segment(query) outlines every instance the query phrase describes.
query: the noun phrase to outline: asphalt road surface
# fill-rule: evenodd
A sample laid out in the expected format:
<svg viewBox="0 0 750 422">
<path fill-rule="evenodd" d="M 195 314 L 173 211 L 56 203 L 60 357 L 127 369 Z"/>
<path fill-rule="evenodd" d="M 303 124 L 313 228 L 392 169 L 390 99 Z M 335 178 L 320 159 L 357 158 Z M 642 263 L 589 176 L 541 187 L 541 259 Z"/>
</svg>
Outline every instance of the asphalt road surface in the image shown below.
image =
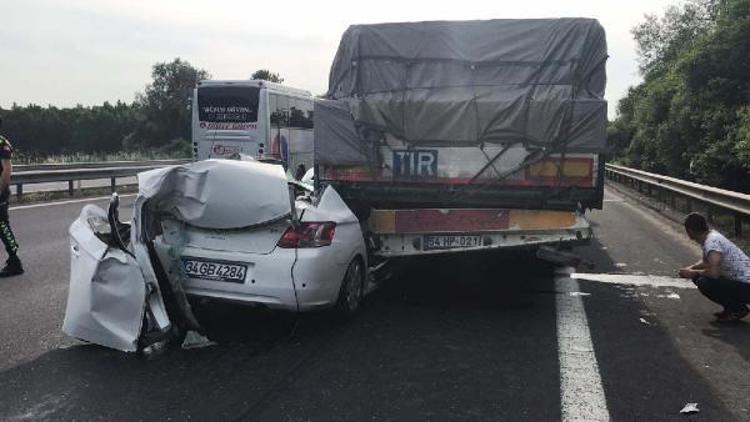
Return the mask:
<svg viewBox="0 0 750 422">
<path fill-rule="evenodd" d="M 523 254 L 496 253 L 464 258 L 433 258 L 414 261 L 398 276 L 368 298 L 360 316 L 344 323 L 325 313 L 297 315 L 259 311 L 239 306 L 211 303 L 199 307 L 198 318 L 218 345 L 200 350 L 173 349 L 149 358 L 121 353 L 68 338 L 60 331 L 67 294 L 69 263 L 67 228 L 85 202 L 15 208 L 11 213 L 27 272 L 23 276 L 0 281 L 0 420 L 254 420 L 271 421 L 458 420 L 527 421 L 568 420 L 680 420 L 733 421 L 750 420 L 750 325 L 743 323 L 729 326 L 713 324 L 711 313 L 717 309 L 688 284 L 671 278 L 676 267 L 698 260 L 698 247 L 689 243 L 680 228 L 608 189 L 604 211 L 593 212 L 597 240 L 577 250 L 592 264 L 572 276 Z M 687 402 L 697 402 L 701 413 L 681 416 L 680 411 Z M 131 197 L 123 199 L 122 216 L 126 219 Z"/>
</svg>

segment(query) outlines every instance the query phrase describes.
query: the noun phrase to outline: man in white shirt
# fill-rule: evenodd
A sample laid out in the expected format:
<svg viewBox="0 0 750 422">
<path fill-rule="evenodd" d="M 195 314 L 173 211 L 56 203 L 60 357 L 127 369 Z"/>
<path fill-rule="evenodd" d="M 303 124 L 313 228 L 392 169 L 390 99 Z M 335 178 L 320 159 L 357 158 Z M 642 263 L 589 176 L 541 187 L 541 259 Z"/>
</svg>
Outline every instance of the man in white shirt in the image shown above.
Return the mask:
<svg viewBox="0 0 750 422">
<path fill-rule="evenodd" d="M 748 309 L 746 304 L 750 303 L 750 258 L 739 247 L 715 230 L 710 230 L 704 217 L 697 213 L 691 213 L 684 219 L 684 226 L 690 239 L 701 245 L 703 258 L 698 263 L 679 270 L 679 277 L 692 279 L 703 295 L 724 307 L 723 311 L 715 313 L 718 321 L 725 322 L 733 322 L 741 319 L 748 315 Z"/>
</svg>

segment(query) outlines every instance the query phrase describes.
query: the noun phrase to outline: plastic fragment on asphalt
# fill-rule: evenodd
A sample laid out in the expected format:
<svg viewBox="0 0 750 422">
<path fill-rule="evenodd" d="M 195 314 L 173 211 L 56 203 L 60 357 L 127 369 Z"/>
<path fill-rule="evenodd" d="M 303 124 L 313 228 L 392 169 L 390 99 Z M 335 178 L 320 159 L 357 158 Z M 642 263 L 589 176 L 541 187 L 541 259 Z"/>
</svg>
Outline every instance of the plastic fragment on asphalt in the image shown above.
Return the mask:
<svg viewBox="0 0 750 422">
<path fill-rule="evenodd" d="M 201 348 L 212 346 L 218 344 L 215 342 L 210 340 L 206 337 L 202 335 L 195 331 L 188 331 L 183 342 L 181 347 L 186 350 L 192 349 Z"/>
<path fill-rule="evenodd" d="M 647 325 L 654 325 L 645 319 L 646 318 L 641 317 L 640 319 L 639 317 L 639 321 L 644 324 Z"/>
<path fill-rule="evenodd" d="M 563 251 L 550 247 L 542 246 L 537 251 L 536 256 L 540 259 L 557 265 L 575 267 L 581 263 L 581 258 L 577 253 Z"/>
<path fill-rule="evenodd" d="M 692 414 L 697 413 L 700 411 L 698 407 L 698 403 L 686 403 L 686 404 L 679 413 L 686 414 Z"/>
<path fill-rule="evenodd" d="M 162 354 L 166 351 L 169 343 L 167 339 L 155 342 L 143 348 L 143 353 L 147 358 L 151 358 Z"/>
<path fill-rule="evenodd" d="M 578 297 L 586 296 L 590 296 L 591 294 L 591 293 L 576 291 L 572 292 L 569 292 L 569 296 L 580 296 Z"/>
</svg>

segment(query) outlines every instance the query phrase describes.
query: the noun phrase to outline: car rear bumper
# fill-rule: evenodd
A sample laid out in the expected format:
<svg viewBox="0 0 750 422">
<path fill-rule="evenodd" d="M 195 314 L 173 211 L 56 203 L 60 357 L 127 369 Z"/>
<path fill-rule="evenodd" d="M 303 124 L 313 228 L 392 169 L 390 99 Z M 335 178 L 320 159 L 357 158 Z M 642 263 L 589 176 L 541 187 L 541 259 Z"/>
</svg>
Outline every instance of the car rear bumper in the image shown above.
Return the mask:
<svg viewBox="0 0 750 422">
<path fill-rule="evenodd" d="M 379 211 L 375 218 L 370 219 L 371 239 L 374 243 L 373 254 L 384 258 L 490 250 L 495 249 L 537 247 L 542 245 L 563 243 L 572 244 L 586 243 L 592 238 L 593 232 L 588 219 L 582 214 L 573 212 L 538 210 L 493 210 L 489 209 L 447 210 L 426 210 L 415 210 Z M 449 237 L 467 238 L 473 240 L 464 246 L 437 247 L 431 246 L 429 239 Z M 421 213 L 418 218 L 411 217 L 409 213 Z M 406 218 L 399 222 L 399 214 L 404 214 Z M 430 217 L 432 215 L 438 217 L 431 220 L 422 216 Z"/>
<path fill-rule="evenodd" d="M 298 250 L 277 248 L 270 254 L 254 254 L 231 251 L 218 251 L 184 246 L 179 255 L 212 260 L 236 262 L 249 266 L 247 274 L 243 283 L 200 279 L 184 276 L 179 260 L 170 257 L 169 246 L 156 242 L 161 262 L 172 264 L 165 267 L 169 276 L 179 279 L 188 295 L 238 303 L 262 305 L 271 309 L 302 311 L 317 309 L 332 306 L 336 301 L 341 280 L 346 267 L 339 265 L 332 255 L 332 249 L 324 247 Z"/>
</svg>

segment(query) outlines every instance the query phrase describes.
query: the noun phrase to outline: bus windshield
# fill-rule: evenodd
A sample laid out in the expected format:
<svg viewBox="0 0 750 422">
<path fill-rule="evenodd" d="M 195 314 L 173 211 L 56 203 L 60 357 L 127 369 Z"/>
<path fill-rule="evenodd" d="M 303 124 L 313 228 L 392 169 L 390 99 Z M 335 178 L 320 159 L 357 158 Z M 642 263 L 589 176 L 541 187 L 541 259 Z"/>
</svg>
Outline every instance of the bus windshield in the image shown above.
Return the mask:
<svg viewBox="0 0 750 422">
<path fill-rule="evenodd" d="M 204 87 L 198 88 L 198 116 L 200 122 L 225 123 L 229 124 L 257 122 L 258 118 L 259 93 L 260 89 L 258 87 L 236 86 Z"/>
</svg>

